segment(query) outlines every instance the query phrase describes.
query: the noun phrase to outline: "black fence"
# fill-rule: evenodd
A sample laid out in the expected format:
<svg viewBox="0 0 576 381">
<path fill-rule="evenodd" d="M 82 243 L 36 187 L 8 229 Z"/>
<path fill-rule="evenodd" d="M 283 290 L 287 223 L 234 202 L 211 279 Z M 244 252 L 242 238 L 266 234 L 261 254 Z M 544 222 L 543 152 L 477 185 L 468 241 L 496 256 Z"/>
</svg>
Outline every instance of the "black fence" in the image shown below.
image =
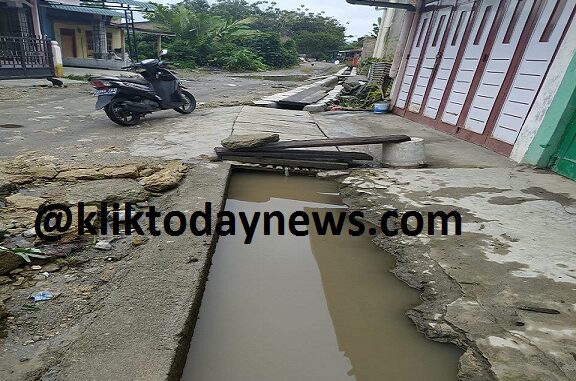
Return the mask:
<svg viewBox="0 0 576 381">
<path fill-rule="evenodd" d="M 54 67 L 50 41 L 48 39 L 33 37 L 22 37 L 0 36 L 0 79 L 35 78 L 46 78 L 54 75 Z"/>
</svg>

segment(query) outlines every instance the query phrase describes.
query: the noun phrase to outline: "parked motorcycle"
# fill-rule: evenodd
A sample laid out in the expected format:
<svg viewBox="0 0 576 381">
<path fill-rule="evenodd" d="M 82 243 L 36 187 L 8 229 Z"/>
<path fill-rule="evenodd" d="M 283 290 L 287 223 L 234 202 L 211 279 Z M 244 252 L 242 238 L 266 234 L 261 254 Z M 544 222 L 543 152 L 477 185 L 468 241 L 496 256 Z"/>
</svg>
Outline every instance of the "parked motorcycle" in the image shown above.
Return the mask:
<svg viewBox="0 0 576 381">
<path fill-rule="evenodd" d="M 171 109 L 183 114 L 190 114 L 196 109 L 196 101 L 193 95 L 185 89 L 181 82 L 172 71 L 168 70 L 162 58 L 168 52 L 163 49 L 157 59 L 147 59 L 121 69 L 137 71 L 144 78 L 123 78 L 104 76 L 91 77 L 89 81 L 92 87 L 96 89 L 94 95 L 99 97 L 96 104 L 96 110 L 104 109 L 107 116 L 114 122 L 123 126 L 136 125 L 144 115 L 157 111 Z"/>
</svg>

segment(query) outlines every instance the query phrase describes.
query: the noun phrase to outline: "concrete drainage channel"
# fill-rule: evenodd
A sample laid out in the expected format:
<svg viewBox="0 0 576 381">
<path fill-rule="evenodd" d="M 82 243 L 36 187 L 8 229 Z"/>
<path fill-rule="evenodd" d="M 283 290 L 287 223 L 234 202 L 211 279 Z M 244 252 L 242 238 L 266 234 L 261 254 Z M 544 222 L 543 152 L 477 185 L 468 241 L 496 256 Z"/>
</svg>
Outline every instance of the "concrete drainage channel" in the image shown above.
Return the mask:
<svg viewBox="0 0 576 381">
<path fill-rule="evenodd" d="M 296 110 L 302 110 L 312 112 L 318 112 L 325 111 L 328 104 L 336 99 L 343 89 L 343 86 L 339 84 L 341 77 L 356 75 L 356 68 L 351 68 L 345 67 L 335 74 L 312 83 L 284 92 L 263 98 L 253 103 L 257 106 L 272 108 Z"/>
<path fill-rule="evenodd" d="M 218 242 L 195 329 L 181 380 L 219 381 L 236 379 L 245 380 L 287 380 L 308 379 L 321 381 L 398 379 L 457 380 L 457 363 L 462 351 L 452 345 L 429 341 L 418 332 L 404 313 L 419 303 L 418 292 L 394 277 L 390 271 L 394 266 L 393 258 L 374 245 L 368 235 L 353 237 L 346 235 L 319 235 L 311 227 L 309 236 L 296 237 L 287 230 L 285 235 L 276 234 L 279 224 L 273 219 L 270 236 L 264 235 L 262 224 L 251 245 L 245 245 L 243 234 L 221 237 Z M 317 212 L 321 216 L 346 210 L 335 182 L 302 176 L 285 176 L 257 171 L 240 170 L 232 173 L 225 209 L 235 213 L 244 212 L 249 216 L 256 212 L 280 211 L 287 219 L 294 211 Z"/>
</svg>

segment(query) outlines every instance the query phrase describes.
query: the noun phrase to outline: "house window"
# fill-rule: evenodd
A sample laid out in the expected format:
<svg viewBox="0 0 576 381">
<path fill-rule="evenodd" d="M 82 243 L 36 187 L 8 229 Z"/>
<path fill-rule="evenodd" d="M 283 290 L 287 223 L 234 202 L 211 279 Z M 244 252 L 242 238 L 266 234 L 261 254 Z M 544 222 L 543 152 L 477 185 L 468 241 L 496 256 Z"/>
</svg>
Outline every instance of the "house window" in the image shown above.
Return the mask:
<svg viewBox="0 0 576 381">
<path fill-rule="evenodd" d="M 481 40 L 487 23 L 490 15 L 492 11 L 492 5 L 491 5 L 487 7 L 486 7 L 485 11 L 479 26 L 478 31 L 474 40 L 474 45 L 479 45 Z"/>
<path fill-rule="evenodd" d="M 94 44 L 93 35 L 92 31 L 87 31 L 85 32 L 86 38 L 87 50 L 92 51 L 94 51 Z"/>
<path fill-rule="evenodd" d="M 466 11 L 462 11 L 460 14 L 456 28 L 451 42 L 451 46 L 455 46 L 459 36 L 462 26 L 465 14 L 466 14 Z"/>
<path fill-rule="evenodd" d="M 427 18 L 425 19 L 424 19 L 422 24 L 421 31 L 420 31 L 416 47 L 420 47 L 425 31 L 427 27 L 428 22 L 428 18 Z"/>
<path fill-rule="evenodd" d="M 503 44 L 509 44 L 512 36 L 521 14 L 526 3 L 526 1 L 524 0 L 519 0 L 516 5 L 515 9 L 509 24 L 505 35 L 503 40 Z"/>
<path fill-rule="evenodd" d="M 112 33 L 106 33 L 107 51 L 108 52 L 112 52 Z"/>
<path fill-rule="evenodd" d="M 439 39 L 440 33 L 444 25 L 446 15 L 442 15 L 439 21 L 434 38 L 432 46 L 434 47 L 437 46 L 438 41 Z"/>
<path fill-rule="evenodd" d="M 560 16 L 566 7 L 567 0 L 558 0 L 554 9 L 540 39 L 540 42 L 548 42 L 555 28 L 558 23 Z"/>
</svg>

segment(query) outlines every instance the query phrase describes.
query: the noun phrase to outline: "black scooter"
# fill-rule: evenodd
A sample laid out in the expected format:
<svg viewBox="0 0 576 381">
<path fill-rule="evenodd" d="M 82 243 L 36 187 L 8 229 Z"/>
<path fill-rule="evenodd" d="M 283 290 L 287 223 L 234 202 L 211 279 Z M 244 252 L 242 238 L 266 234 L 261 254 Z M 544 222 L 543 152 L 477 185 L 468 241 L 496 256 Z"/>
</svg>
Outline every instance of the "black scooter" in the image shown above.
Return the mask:
<svg viewBox="0 0 576 381">
<path fill-rule="evenodd" d="M 196 101 L 193 95 L 184 89 L 180 81 L 175 74 L 166 68 L 166 63 L 160 59 L 168 52 L 163 49 L 158 59 L 147 59 L 122 69 L 137 71 L 144 79 L 100 76 L 89 78 L 90 85 L 96 89 L 94 95 L 98 97 L 95 110 L 104 109 L 109 119 L 118 124 L 124 126 L 136 125 L 144 115 L 157 111 L 171 109 L 183 114 L 191 114 L 196 107 Z"/>
</svg>

